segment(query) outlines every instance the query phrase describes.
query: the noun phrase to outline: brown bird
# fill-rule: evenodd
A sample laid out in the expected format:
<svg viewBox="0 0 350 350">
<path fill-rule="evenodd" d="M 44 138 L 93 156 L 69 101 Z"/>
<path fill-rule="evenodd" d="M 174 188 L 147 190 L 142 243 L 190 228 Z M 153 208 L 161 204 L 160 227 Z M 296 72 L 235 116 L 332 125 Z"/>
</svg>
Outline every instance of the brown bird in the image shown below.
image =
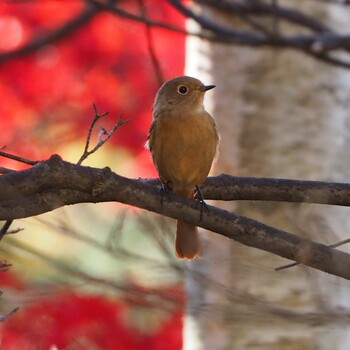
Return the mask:
<svg viewBox="0 0 350 350">
<path fill-rule="evenodd" d="M 161 87 L 156 95 L 153 113 L 153 120 L 149 131 L 147 145 L 151 152 L 154 163 L 158 171 L 160 179 L 166 187 L 175 193 L 182 195 L 188 198 L 193 198 L 197 187 L 203 183 L 208 175 L 218 147 L 219 138 L 215 122 L 211 115 L 204 108 L 203 101 L 205 92 L 215 87 L 215 85 L 205 85 L 197 79 L 186 76 L 180 76 L 167 81 Z M 175 240 L 176 255 L 180 258 L 192 259 L 203 254 L 198 235 L 198 231 L 196 227 L 185 222 L 177 221 L 177 228 Z"/>
</svg>

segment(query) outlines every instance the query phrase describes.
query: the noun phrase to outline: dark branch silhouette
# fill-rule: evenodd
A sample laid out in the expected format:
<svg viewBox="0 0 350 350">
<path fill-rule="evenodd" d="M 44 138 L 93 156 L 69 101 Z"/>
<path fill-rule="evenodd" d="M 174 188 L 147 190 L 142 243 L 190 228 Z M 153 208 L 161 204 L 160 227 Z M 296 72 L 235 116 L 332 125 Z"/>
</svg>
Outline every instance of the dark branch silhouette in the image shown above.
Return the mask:
<svg viewBox="0 0 350 350">
<path fill-rule="evenodd" d="M 157 186 L 160 182 L 156 179 L 128 179 L 113 173 L 108 169 L 95 169 L 65 162 L 58 156 L 52 156 L 49 160 L 38 162 L 11 155 L 0 150 L 0 155 L 20 161 L 32 166 L 29 170 L 17 171 L 0 167 L 0 216 L 0 220 L 7 220 L 0 232 L 0 238 L 7 233 L 11 222 L 15 219 L 38 215 L 66 205 L 89 202 L 117 201 L 185 221 L 210 230 L 246 245 L 258 248 L 335 275 L 350 279 L 350 255 L 247 218 L 210 206 L 210 212 L 201 213 L 200 206 L 197 202 L 180 197 L 172 193 L 160 200 Z M 49 43 L 55 42 L 65 37 L 103 11 L 107 11 L 123 18 L 144 23 L 147 30 L 149 49 L 152 57 L 153 44 L 150 35 L 151 26 L 186 34 L 198 36 L 207 40 L 228 44 L 258 47 L 292 48 L 327 63 L 350 69 L 350 33 L 341 34 L 324 23 L 317 17 L 303 13 L 299 9 L 282 6 L 276 1 L 248 0 L 244 2 L 235 2 L 208 0 L 197 0 L 198 3 L 208 6 L 217 11 L 231 15 L 241 20 L 242 25 L 222 23 L 197 12 L 178 0 L 167 0 L 171 5 L 185 16 L 197 22 L 203 30 L 197 32 L 189 32 L 175 25 L 152 19 L 151 14 L 147 14 L 142 0 L 139 0 L 139 11 L 130 12 L 119 6 L 119 2 L 114 0 L 86 0 L 86 6 L 80 14 L 52 32 L 37 37 L 17 50 L 0 54 L 0 63 L 12 58 L 28 54 Z M 350 184 L 282 179 L 252 178 L 222 175 L 208 179 L 201 189 L 205 198 L 228 201 L 237 200 L 256 200 L 327 204 L 331 205 L 350 206 Z M 120 118 L 113 129 L 108 133 L 103 130 L 97 146 L 89 152 L 90 130 L 84 153 L 79 163 L 101 146 L 123 122 Z M 350 1 L 323 0 L 319 1 L 334 6 L 349 5 Z M 153 58 L 153 63 L 161 80 L 159 64 Z M 293 24 L 287 31 L 280 30 L 284 24 Z M 96 121 L 102 117 L 95 109 Z"/>
<path fill-rule="evenodd" d="M 18 49 L 0 54 L 0 63 L 12 58 L 28 54 L 47 44 L 60 40 L 79 28 L 102 11 L 106 11 L 129 20 L 145 23 L 148 33 L 151 27 L 157 27 L 185 34 L 197 36 L 207 40 L 233 45 L 241 45 L 255 47 L 293 48 L 328 64 L 350 69 L 350 33 L 340 33 L 331 28 L 315 16 L 306 14 L 297 8 L 293 9 L 280 5 L 277 1 L 271 3 L 260 0 L 249 0 L 242 2 L 207 0 L 197 0 L 197 2 L 225 14 L 229 14 L 241 20 L 248 28 L 239 27 L 221 23 L 196 12 L 178 0 L 167 0 L 171 5 L 186 17 L 195 20 L 203 30 L 199 32 L 190 32 L 176 25 L 156 20 L 146 15 L 145 9 L 142 5 L 138 12 L 130 12 L 118 5 L 118 1 L 112 0 L 86 0 L 86 7 L 80 14 L 62 26 L 47 34 L 36 37 L 22 47 Z M 322 3 L 328 3 L 333 6 L 349 5 L 348 1 L 323 0 Z M 281 24 L 292 24 L 294 29 L 289 29 L 287 33 L 280 31 Z M 271 20 L 272 25 L 268 26 L 265 20 Z"/>
<path fill-rule="evenodd" d="M 134 206 L 167 216 L 185 221 L 212 231 L 249 246 L 254 247 L 350 280 L 350 255 L 272 227 L 251 219 L 211 206 L 209 212 L 201 213 L 200 205 L 195 200 L 187 199 L 172 193 L 161 198 L 158 189 L 159 179 L 129 179 L 113 173 L 109 168 L 99 169 L 77 165 L 63 161 L 59 156 L 53 155 L 49 160 L 43 161 L 26 170 L 8 173 L 0 177 L 0 220 L 12 220 L 41 214 L 66 205 L 88 202 L 96 203 L 100 202 L 115 201 Z M 238 178 L 224 175 L 214 178 L 210 178 L 203 187 L 203 195 L 207 198 L 215 199 L 280 200 L 294 202 L 301 202 L 346 205 L 350 204 L 350 184 L 271 179 Z M 275 189 L 271 195 L 270 191 L 272 183 Z M 238 179 L 241 179 L 242 189 L 241 191 Z M 325 195 L 321 194 L 325 189 Z"/>
</svg>

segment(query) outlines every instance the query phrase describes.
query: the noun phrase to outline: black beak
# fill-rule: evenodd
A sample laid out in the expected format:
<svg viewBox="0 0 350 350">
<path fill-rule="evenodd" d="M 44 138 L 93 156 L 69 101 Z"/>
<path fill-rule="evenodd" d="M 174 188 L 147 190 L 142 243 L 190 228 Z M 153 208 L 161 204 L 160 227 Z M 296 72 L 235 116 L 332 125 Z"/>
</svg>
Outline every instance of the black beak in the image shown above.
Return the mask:
<svg viewBox="0 0 350 350">
<path fill-rule="evenodd" d="M 200 89 L 204 92 L 207 91 L 216 87 L 216 85 L 203 85 L 202 89 Z"/>
</svg>

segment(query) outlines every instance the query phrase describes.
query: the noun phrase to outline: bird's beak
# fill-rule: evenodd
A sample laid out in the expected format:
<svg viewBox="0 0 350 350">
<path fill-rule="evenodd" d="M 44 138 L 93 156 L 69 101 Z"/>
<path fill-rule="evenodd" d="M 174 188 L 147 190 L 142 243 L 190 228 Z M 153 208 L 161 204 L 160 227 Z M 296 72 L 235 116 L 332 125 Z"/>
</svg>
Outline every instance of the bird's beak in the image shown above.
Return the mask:
<svg viewBox="0 0 350 350">
<path fill-rule="evenodd" d="M 216 87 L 215 85 L 203 85 L 201 89 L 201 91 L 205 92 L 206 91 L 207 91 Z"/>
</svg>

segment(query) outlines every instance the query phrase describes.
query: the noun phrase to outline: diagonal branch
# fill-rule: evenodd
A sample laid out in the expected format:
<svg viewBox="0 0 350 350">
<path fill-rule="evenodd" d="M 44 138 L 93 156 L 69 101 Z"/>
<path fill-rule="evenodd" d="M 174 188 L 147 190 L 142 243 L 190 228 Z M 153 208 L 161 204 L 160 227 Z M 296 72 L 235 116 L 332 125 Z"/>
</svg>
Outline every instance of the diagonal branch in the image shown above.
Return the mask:
<svg viewBox="0 0 350 350">
<path fill-rule="evenodd" d="M 251 219 L 211 206 L 209 213 L 203 213 L 202 218 L 200 207 L 195 201 L 170 193 L 161 202 L 155 179 L 128 179 L 111 172 L 109 168 L 101 169 L 80 166 L 63 161 L 59 156 L 55 155 L 48 160 L 41 162 L 29 169 L 7 174 L 0 177 L 0 220 L 7 220 L 37 215 L 67 205 L 88 202 L 96 203 L 100 202 L 115 201 L 141 208 L 184 221 L 204 228 L 222 235 L 246 245 L 267 251 L 280 256 L 350 280 L 350 255 L 272 227 Z M 308 202 L 312 201 L 313 193 L 318 201 L 324 203 L 335 200 L 339 205 L 349 205 L 350 189 L 349 184 L 328 184 L 331 189 L 328 193 L 333 193 L 333 189 L 343 186 L 343 192 L 344 204 L 336 195 L 325 201 L 320 197 L 319 186 L 312 187 L 313 182 L 306 181 L 304 186 L 311 185 L 307 198 Z M 287 192 L 285 185 L 295 183 L 294 192 L 282 199 L 303 201 L 300 195 L 303 191 L 302 181 L 275 179 L 275 186 L 280 188 L 281 194 Z M 215 197 L 213 187 L 217 189 L 224 176 L 208 179 L 209 185 L 203 186 L 209 194 L 212 189 L 211 197 Z M 258 200 L 269 200 L 267 189 L 274 180 L 266 178 L 265 197 L 259 193 L 259 188 L 255 187 Z M 254 199 L 251 192 L 241 191 L 248 194 L 246 199 Z M 326 183 L 315 183 L 326 188 Z M 258 179 L 262 185 L 265 179 Z M 272 198 L 277 199 L 276 192 Z"/>
<path fill-rule="evenodd" d="M 241 2 L 206 0 L 197 0 L 200 4 L 204 4 L 220 10 L 241 16 L 244 15 L 251 15 L 263 17 L 264 16 L 272 16 L 279 19 L 285 20 L 289 22 L 311 30 L 317 32 L 328 32 L 332 30 L 327 26 L 316 18 L 303 13 L 303 12 L 289 8 L 279 4 L 273 3 L 271 4 L 263 2 L 259 0 L 253 0 Z"/>
<path fill-rule="evenodd" d="M 292 48 L 303 52 L 321 61 L 337 66 L 345 68 L 350 68 L 350 61 L 329 55 L 329 51 L 335 51 L 335 49 L 348 51 L 350 47 L 350 34 L 339 34 L 332 31 L 312 17 L 304 15 L 300 12 L 300 16 L 297 16 L 298 12 L 271 5 L 269 11 L 272 16 L 278 16 L 292 21 L 299 21 L 301 28 L 308 27 L 316 31 L 316 34 L 297 34 L 283 35 L 270 31 L 262 30 L 257 32 L 237 29 L 227 25 L 222 24 L 194 11 L 189 7 L 184 5 L 180 0 L 168 0 L 170 4 L 186 17 L 192 19 L 198 23 L 206 33 L 211 40 L 229 44 L 250 46 L 254 47 L 269 46 L 277 48 Z M 267 11 L 266 5 L 256 0 L 252 2 L 250 12 L 255 12 L 261 5 Z M 209 1 L 212 7 L 219 8 L 223 2 L 215 2 Z M 224 1 L 226 11 L 228 9 L 232 10 L 232 5 Z M 245 17 L 248 11 L 244 11 Z"/>
</svg>

